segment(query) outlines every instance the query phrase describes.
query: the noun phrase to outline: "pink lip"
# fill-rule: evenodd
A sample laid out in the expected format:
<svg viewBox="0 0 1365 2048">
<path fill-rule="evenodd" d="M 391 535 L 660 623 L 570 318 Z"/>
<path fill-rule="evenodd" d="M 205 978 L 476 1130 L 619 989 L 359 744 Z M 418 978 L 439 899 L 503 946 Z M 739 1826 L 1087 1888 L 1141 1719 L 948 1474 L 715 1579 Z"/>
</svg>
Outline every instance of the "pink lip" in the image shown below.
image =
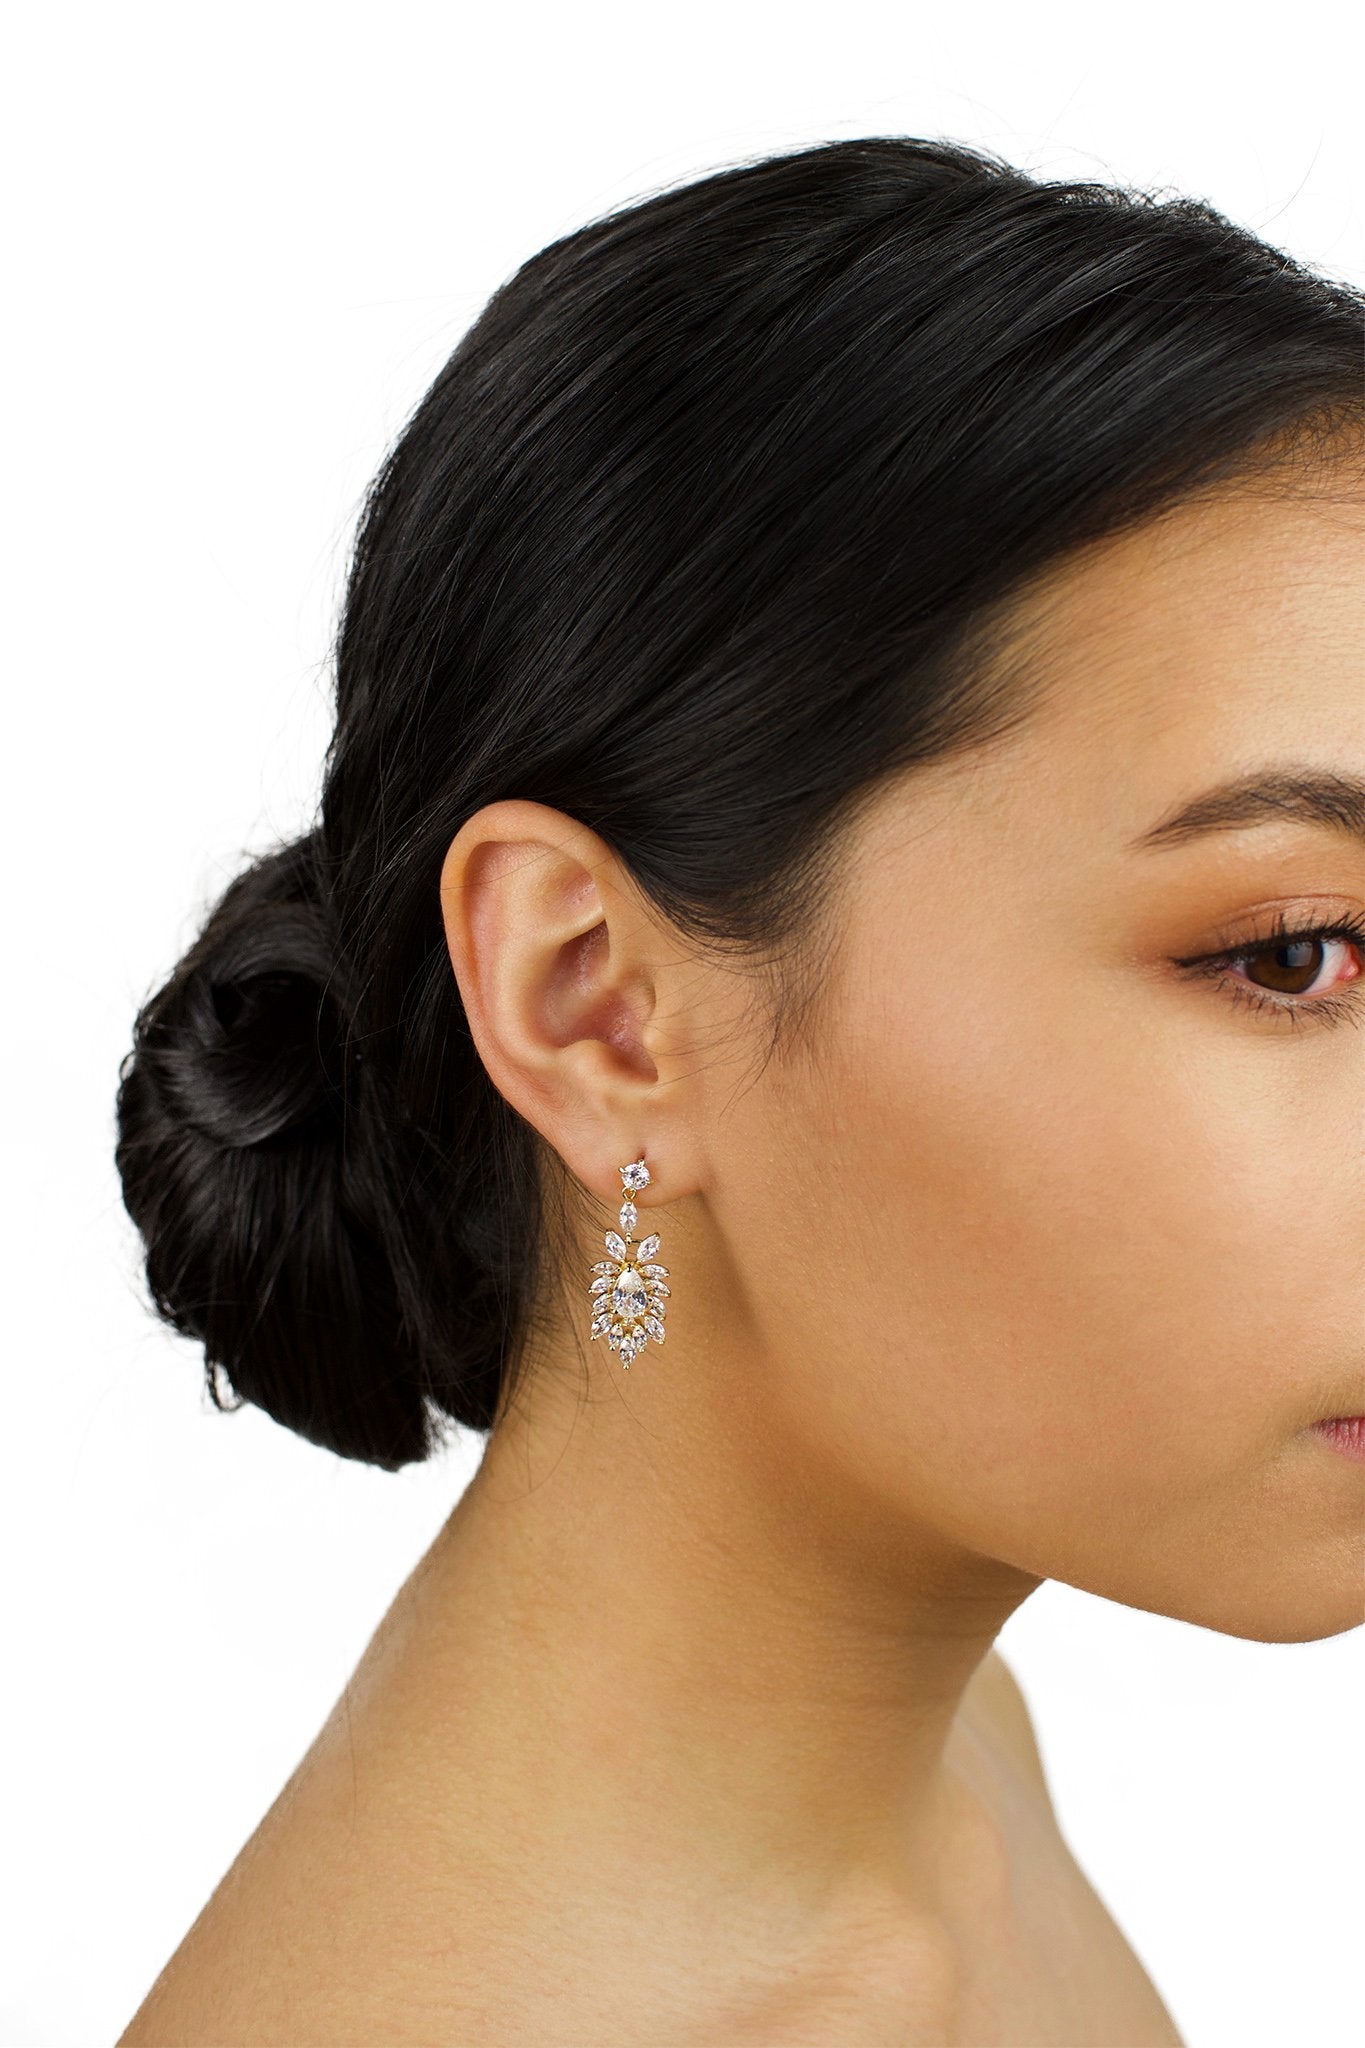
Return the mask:
<svg viewBox="0 0 1365 2048">
<path fill-rule="evenodd" d="M 1358 1416 L 1325 1419 L 1314 1423 L 1311 1427 L 1343 1455 L 1365 1463 L 1365 1416 Z"/>
</svg>

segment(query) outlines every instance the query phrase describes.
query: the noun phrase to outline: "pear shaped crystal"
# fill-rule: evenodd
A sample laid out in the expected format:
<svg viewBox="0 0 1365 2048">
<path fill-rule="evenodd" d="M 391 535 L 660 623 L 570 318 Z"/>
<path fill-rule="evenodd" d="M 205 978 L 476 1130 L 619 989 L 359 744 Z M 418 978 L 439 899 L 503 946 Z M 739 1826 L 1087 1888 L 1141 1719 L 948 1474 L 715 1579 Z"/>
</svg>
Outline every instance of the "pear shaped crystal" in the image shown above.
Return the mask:
<svg viewBox="0 0 1365 2048">
<path fill-rule="evenodd" d="M 633 1323 L 645 1318 L 651 1306 L 642 1277 L 634 1266 L 627 1264 L 622 1269 L 612 1290 L 612 1306 L 623 1321 Z"/>
</svg>

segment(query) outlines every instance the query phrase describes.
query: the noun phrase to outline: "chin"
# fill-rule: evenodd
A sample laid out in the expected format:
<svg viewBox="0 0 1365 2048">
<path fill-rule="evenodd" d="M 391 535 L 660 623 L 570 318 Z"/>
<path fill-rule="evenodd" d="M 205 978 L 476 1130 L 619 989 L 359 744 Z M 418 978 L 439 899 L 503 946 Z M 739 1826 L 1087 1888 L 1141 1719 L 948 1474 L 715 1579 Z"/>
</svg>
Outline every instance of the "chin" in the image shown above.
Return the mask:
<svg viewBox="0 0 1365 2048">
<path fill-rule="evenodd" d="M 1311 1611 L 1277 1617 L 1251 1629 L 1239 1628 L 1226 1631 L 1248 1640 L 1278 1643 L 1297 1643 L 1318 1641 L 1342 1634 L 1365 1624 L 1365 1609 L 1358 1586 L 1348 1612 L 1344 1612 L 1339 1602 L 1335 1611 Z"/>
<path fill-rule="evenodd" d="M 1358 1563 L 1342 1578 L 1335 1574 L 1324 1581 L 1306 1573 L 1298 1586 L 1287 1580 L 1258 1599 L 1251 1592 L 1220 1610 L 1216 1602 L 1178 1617 L 1195 1625 L 1244 1640 L 1269 1643 L 1299 1643 L 1324 1640 L 1365 1625 L 1365 1593 Z"/>
</svg>

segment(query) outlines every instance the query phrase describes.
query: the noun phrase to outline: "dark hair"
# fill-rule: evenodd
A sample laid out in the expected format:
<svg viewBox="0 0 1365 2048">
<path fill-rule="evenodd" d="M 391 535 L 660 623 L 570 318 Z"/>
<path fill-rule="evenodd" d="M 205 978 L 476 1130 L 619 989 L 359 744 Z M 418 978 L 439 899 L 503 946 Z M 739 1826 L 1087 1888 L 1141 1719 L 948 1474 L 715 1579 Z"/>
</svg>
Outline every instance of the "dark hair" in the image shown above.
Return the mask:
<svg viewBox="0 0 1365 2048">
<path fill-rule="evenodd" d="M 315 830 L 256 859 L 220 898 L 196 944 L 141 1010 L 119 1075 L 117 1162 L 157 1311 L 203 1347 L 210 1395 L 222 1407 L 218 1379 L 315 1443 L 392 1470 L 428 1454 L 453 1422 L 491 1429 L 516 1384 L 548 1257 L 546 1146 L 494 1087 L 475 1051 L 445 944 L 437 882 L 450 838 L 485 803 L 511 795 L 554 805 L 600 833 L 662 913 L 699 946 L 738 947 L 767 991 L 775 1046 L 808 1024 L 839 864 L 840 829 L 887 776 L 1006 734 L 1032 703 L 1010 662 L 1009 611 L 1031 573 L 1200 489 L 1277 465 L 1360 421 L 1363 291 L 1311 272 L 1201 201 L 1086 182 L 1044 183 L 979 149 L 892 136 L 836 141 L 736 165 L 617 209 L 538 252 L 496 291 L 414 412 L 372 485 L 358 530 L 335 648 L 337 712 Z"/>
</svg>

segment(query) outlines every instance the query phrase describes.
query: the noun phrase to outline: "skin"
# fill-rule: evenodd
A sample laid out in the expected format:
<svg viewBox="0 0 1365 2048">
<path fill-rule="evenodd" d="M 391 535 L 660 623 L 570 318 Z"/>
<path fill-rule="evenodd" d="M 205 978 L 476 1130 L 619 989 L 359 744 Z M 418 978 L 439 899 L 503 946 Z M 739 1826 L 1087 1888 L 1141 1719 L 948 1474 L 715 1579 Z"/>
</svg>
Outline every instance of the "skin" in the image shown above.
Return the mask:
<svg viewBox="0 0 1365 2048">
<path fill-rule="evenodd" d="M 584 1345 L 593 1233 L 547 1313 L 524 1394 L 493 1430 L 479 1472 L 386 1618 L 331 1722 L 225 1882 L 125 2044 L 194 2040 L 186 2015 L 253 2013 L 251 2040 L 361 2041 L 381 1985 L 387 2039 L 525 2042 L 1147 2043 L 1179 2040 L 1146 1978 L 1061 1845 L 1020 1694 L 991 1645 L 1004 1622 L 1047 1577 L 1244 1639 L 1294 1643 L 1361 1623 L 1365 1474 L 1307 1429 L 1315 1417 L 1365 1411 L 1365 1031 L 1365 953 L 1330 941 L 1294 1027 L 1234 999 L 1268 954 L 1199 977 L 1174 962 L 1256 942 L 1279 907 L 1303 922 L 1365 917 L 1365 842 L 1287 817 L 1154 850 L 1128 844 L 1196 791 L 1273 761 L 1365 776 L 1359 621 L 1365 613 L 1365 475 L 1357 463 L 1315 498 L 1226 490 L 1070 558 L 1031 589 L 1019 626 L 1049 679 L 1043 704 L 1003 742 L 890 785 L 855 826 L 816 1043 L 760 1061 L 766 1035 L 741 972 L 695 957 L 651 910 L 608 845 L 570 816 L 520 799 L 488 805 L 455 834 L 439 882 L 449 950 L 478 1048 L 496 1084 L 615 1222 L 621 1164 L 644 1155 L 655 1177 L 636 1205 L 671 1274 L 667 1341 L 624 1371 L 603 1342 Z M 248 1939 L 256 1959 L 252 2007 L 235 1962 Z M 1349 1006 L 1335 1027 L 1310 1013 L 1332 994 Z"/>
</svg>

